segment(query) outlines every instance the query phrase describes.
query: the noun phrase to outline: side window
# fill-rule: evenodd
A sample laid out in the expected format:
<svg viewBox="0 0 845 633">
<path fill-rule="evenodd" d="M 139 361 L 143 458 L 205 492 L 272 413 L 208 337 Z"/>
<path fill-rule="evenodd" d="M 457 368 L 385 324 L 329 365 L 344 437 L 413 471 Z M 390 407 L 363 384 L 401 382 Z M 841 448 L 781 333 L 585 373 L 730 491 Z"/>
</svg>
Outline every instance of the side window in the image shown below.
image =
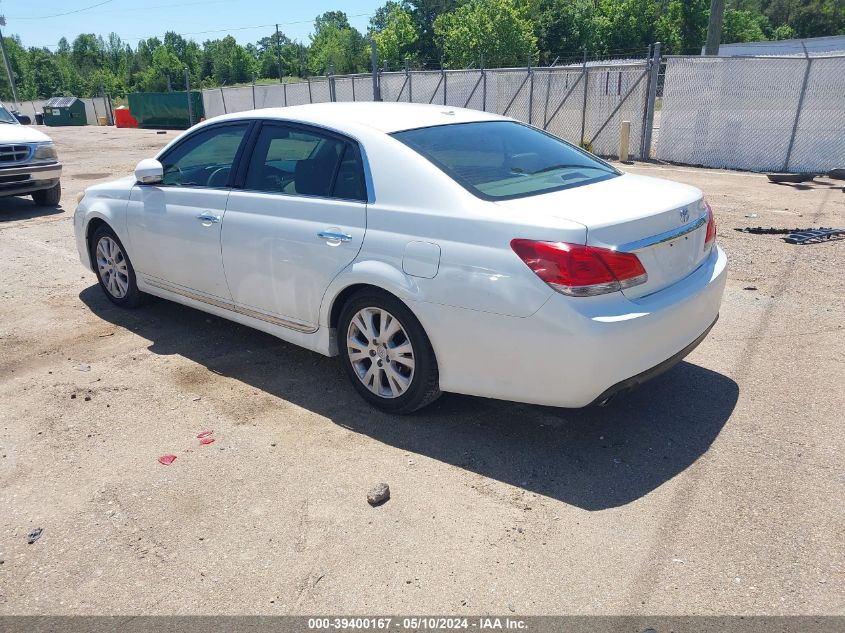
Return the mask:
<svg viewBox="0 0 845 633">
<path fill-rule="evenodd" d="M 221 126 L 197 132 L 176 147 L 162 158 L 164 173 L 162 184 L 176 186 L 225 187 L 228 182 L 235 157 L 249 127 L 249 122 L 244 124 Z"/>
<path fill-rule="evenodd" d="M 297 128 L 273 125 L 265 125 L 258 137 L 245 181 L 245 189 L 257 191 L 329 197 L 365 201 L 366 197 L 359 149 L 350 142 L 316 132 L 306 131 Z"/>
</svg>

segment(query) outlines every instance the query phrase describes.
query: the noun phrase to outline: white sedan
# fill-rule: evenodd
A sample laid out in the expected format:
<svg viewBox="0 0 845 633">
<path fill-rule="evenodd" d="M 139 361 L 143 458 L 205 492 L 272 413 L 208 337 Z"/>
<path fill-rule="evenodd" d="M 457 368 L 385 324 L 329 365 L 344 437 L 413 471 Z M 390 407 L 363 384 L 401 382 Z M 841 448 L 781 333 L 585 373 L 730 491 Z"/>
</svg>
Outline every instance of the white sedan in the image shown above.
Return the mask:
<svg viewBox="0 0 845 633">
<path fill-rule="evenodd" d="M 373 405 L 397 413 L 409 413 L 433 401 L 443 391 L 563 407 L 601 403 L 678 362 L 704 338 L 717 319 L 726 279 L 726 255 L 715 243 L 714 215 L 698 189 L 677 183 L 622 173 L 609 164 L 545 132 L 501 116 L 451 107 L 390 103 L 332 103 L 253 111 L 214 118 L 185 132 L 152 159 L 142 160 L 132 177 L 88 188 L 77 209 L 74 223 L 80 260 L 95 272 L 107 297 L 118 306 L 135 307 L 151 294 L 242 323 L 326 355 L 337 355 L 356 390 Z"/>
</svg>

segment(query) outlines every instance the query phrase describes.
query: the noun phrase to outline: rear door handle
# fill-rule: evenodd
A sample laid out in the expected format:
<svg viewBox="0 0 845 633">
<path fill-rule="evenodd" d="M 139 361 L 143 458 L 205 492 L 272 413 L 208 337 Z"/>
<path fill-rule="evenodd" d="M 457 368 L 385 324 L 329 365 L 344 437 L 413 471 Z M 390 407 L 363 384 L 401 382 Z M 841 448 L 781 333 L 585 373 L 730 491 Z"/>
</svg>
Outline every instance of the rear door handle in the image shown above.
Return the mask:
<svg viewBox="0 0 845 633">
<path fill-rule="evenodd" d="M 210 213 L 203 213 L 195 217 L 199 220 L 203 222 L 203 224 L 208 224 L 219 223 L 222 217 L 214 215 Z"/>
<path fill-rule="evenodd" d="M 318 233 L 318 237 L 325 240 L 329 241 L 342 242 L 348 242 L 353 239 L 351 235 L 343 233 L 330 231 L 323 231 Z"/>
</svg>

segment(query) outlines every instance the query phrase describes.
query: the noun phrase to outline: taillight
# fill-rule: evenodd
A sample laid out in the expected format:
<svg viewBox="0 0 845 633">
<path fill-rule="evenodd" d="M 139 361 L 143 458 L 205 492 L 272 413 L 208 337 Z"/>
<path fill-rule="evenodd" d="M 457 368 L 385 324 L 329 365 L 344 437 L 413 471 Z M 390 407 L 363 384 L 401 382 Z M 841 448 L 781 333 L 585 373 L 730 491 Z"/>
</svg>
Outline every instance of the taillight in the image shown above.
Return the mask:
<svg viewBox="0 0 845 633">
<path fill-rule="evenodd" d="M 648 277 L 646 272 L 636 255 L 592 246 L 555 242 L 538 241 L 523 239 L 513 239 L 510 247 L 529 267 L 539 277 L 557 291 L 570 296 L 592 296 L 616 291 L 646 282 Z"/>
<path fill-rule="evenodd" d="M 712 246 L 715 241 L 716 233 L 716 227 L 715 218 L 711 206 L 705 200 L 704 204 L 707 211 L 707 223 L 704 249 L 706 250 Z"/>
</svg>

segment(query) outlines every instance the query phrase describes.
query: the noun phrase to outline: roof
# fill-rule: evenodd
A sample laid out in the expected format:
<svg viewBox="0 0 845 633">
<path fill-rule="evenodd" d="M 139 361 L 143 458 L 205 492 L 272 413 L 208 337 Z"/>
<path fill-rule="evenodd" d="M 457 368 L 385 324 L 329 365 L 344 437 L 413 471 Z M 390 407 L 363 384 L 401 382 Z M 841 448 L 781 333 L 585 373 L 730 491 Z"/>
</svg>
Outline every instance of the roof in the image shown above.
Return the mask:
<svg viewBox="0 0 845 633">
<path fill-rule="evenodd" d="M 805 51 L 809 56 L 832 55 L 842 55 L 845 50 L 845 35 L 811 38 L 784 40 L 721 44 L 719 50 L 719 56 L 792 56 L 797 55 L 804 56 Z"/>
<path fill-rule="evenodd" d="M 54 107 L 58 108 L 63 107 L 68 107 L 75 103 L 79 99 L 76 97 L 53 97 L 47 101 L 44 105 L 46 107 Z"/>
<path fill-rule="evenodd" d="M 388 134 L 404 130 L 448 124 L 498 120 L 506 120 L 506 117 L 480 111 L 441 105 L 420 104 L 399 102 L 327 102 L 329 103 L 310 104 L 280 108 L 268 108 L 215 117 L 213 120 L 245 118 L 278 118 L 330 126 L 339 129 L 345 129 L 351 125 L 371 128 Z"/>
</svg>

